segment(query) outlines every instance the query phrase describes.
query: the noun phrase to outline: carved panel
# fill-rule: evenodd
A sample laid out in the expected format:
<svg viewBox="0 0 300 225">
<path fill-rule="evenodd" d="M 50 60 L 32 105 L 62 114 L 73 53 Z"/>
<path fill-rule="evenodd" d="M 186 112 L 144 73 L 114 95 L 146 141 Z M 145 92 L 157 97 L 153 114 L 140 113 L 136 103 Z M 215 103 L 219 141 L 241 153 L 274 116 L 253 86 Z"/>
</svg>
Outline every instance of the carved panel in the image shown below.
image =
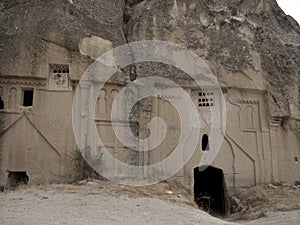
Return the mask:
<svg viewBox="0 0 300 225">
<path fill-rule="evenodd" d="M 106 90 L 102 89 L 99 94 L 97 101 L 97 115 L 99 115 L 101 119 L 102 119 L 106 118 L 107 110 L 107 95 Z"/>
<path fill-rule="evenodd" d="M 254 108 L 251 106 L 246 106 L 246 111 L 245 109 L 246 113 L 245 111 L 246 115 L 246 122 L 245 120 L 246 127 L 245 125 L 246 129 L 253 129 L 254 127 Z"/>
<path fill-rule="evenodd" d="M 258 106 L 259 101 L 243 101 L 244 103 L 240 105 L 240 109 L 241 109 L 239 113 L 240 121 L 241 131 L 245 132 L 246 131 L 253 131 L 260 127 L 260 112 Z"/>
<path fill-rule="evenodd" d="M 13 89 L 12 87 L 9 91 L 9 99 L 8 108 L 14 110 L 12 109 L 16 109 L 17 105 L 17 89 L 13 87 Z"/>
<path fill-rule="evenodd" d="M 54 90 L 69 90 L 70 85 L 68 84 L 70 83 L 69 78 L 69 66 L 67 65 L 50 65 L 49 84 L 49 89 Z"/>
<path fill-rule="evenodd" d="M 112 109 L 112 107 L 116 98 L 117 98 L 119 91 L 115 89 L 112 90 L 110 96 L 111 94 L 110 98 L 111 96 L 111 104 L 110 107 L 111 105 L 110 112 Z M 118 107 L 118 102 L 114 103 L 117 104 Z"/>
</svg>

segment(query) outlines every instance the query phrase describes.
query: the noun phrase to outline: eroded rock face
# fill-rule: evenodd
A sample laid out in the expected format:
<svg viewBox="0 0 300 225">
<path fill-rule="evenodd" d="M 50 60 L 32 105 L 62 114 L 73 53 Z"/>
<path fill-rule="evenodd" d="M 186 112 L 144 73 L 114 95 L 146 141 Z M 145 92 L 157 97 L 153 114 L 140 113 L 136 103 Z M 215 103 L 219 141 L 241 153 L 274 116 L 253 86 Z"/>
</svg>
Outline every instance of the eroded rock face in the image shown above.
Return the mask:
<svg viewBox="0 0 300 225">
<path fill-rule="evenodd" d="M 73 166 L 70 157 L 76 147 L 72 123 L 72 105 L 78 80 L 91 63 L 100 55 L 114 47 L 134 41 L 147 40 L 161 40 L 171 42 L 184 46 L 198 54 L 211 68 L 223 89 L 228 111 L 226 135 L 221 153 L 213 166 L 224 169 L 226 180 L 232 190 L 239 186 L 247 186 L 274 181 L 294 182 L 299 179 L 299 84 L 300 62 L 300 26 L 290 17 L 285 15 L 274 0 L 228 0 L 50 0 L 3 0 L 0 5 L 0 95 L 4 101 L 4 109 L 0 111 L 0 154 L 0 185 L 7 178 L 6 171 L 27 171 L 31 181 L 39 182 L 43 179 L 55 180 L 60 176 L 65 177 Z M 97 128 L 112 152 L 123 161 L 132 165 L 149 165 L 165 158 L 174 147 L 179 130 L 178 118 L 172 107 L 164 108 L 167 102 L 150 99 L 139 102 L 132 112 L 133 132 L 143 138 L 149 135 L 148 125 L 152 118 L 160 116 L 168 121 L 171 134 L 161 148 L 166 151 L 162 154 L 154 153 L 149 155 L 129 150 L 127 146 L 120 145 L 115 136 L 111 126 L 111 108 L 118 94 L 129 80 L 154 75 L 170 78 L 183 86 L 188 92 L 201 111 L 207 111 L 209 103 L 213 103 L 215 97 L 209 99 L 203 96 L 216 96 L 213 92 L 204 92 L 190 85 L 191 79 L 187 79 L 181 70 L 159 63 L 147 63 L 138 64 L 119 70 L 103 89 L 98 94 L 95 116 L 92 112 L 89 101 L 80 101 L 82 111 L 77 115 L 98 120 Z M 178 176 L 187 187 L 191 188 L 193 183 L 193 172 L 203 154 L 200 149 Z M 87 100 L 98 90 L 88 83 L 84 88 L 83 95 Z M 31 105 L 24 104 L 26 90 L 32 92 Z M 82 141 L 92 141 L 91 135 L 82 130 Z M 114 164 L 114 171 L 122 177 L 122 171 L 118 171 L 118 166 Z M 177 97 L 167 94 L 165 99 Z M 201 131 L 209 134 L 209 129 Z M 15 136 L 22 137 L 15 141 Z M 131 53 L 127 57 L 135 57 Z"/>
<path fill-rule="evenodd" d="M 74 60 L 84 61 L 84 57 L 80 54 L 79 45 L 83 38 L 95 36 L 108 41 L 114 47 L 131 41 L 151 39 L 163 40 L 182 45 L 192 50 L 206 60 L 223 86 L 267 90 L 270 96 L 272 116 L 287 116 L 291 114 L 288 103 L 297 106 L 300 57 L 300 26 L 290 17 L 285 15 L 274 0 L 258 0 L 254 1 L 236 0 L 227 1 L 171 0 L 162 1 L 156 0 L 131 0 L 123 1 L 119 0 L 107 1 L 57 1 L 32 0 L 12 1 L 7 1 L 0 2 L 0 22 L 1 74 L 17 74 L 39 76 L 37 68 L 47 51 L 48 43 L 53 43 L 66 49 Z M 146 72 L 136 71 L 141 75 Z M 109 48 L 101 46 L 105 50 Z"/>
<path fill-rule="evenodd" d="M 123 10 L 124 6 L 123 2 L 118 0 L 106 1 L 80 1 L 56 0 L 52 1 L 38 0 L 34 0 L 12 1 L 7 0 L 0 2 L 0 19 L 1 23 L 0 30 L 0 42 L 1 54 L 0 58 L 1 70 L 1 74 L 6 75 L 14 74 L 23 75 L 40 76 L 38 69 L 38 65 L 42 63 L 49 48 L 49 44 L 64 48 L 75 63 L 77 60 L 82 62 L 89 61 L 80 54 L 79 48 L 79 44 L 82 38 L 87 37 L 98 36 L 99 38 L 106 39 L 113 43 L 113 46 L 117 46 L 125 42 L 122 29 L 123 25 Z"/>
<path fill-rule="evenodd" d="M 300 27 L 293 18 L 286 16 L 278 6 L 275 0 L 271 1 L 264 0 L 256 1 L 235 0 L 229 1 L 168 0 L 164 1 L 155 0 L 151 1 L 135 1 L 139 4 L 129 4 L 128 9 L 130 18 L 127 24 L 127 35 L 128 41 L 155 39 L 173 42 L 187 47 L 206 60 L 223 86 L 267 90 L 270 96 L 270 108 L 273 116 L 290 116 L 289 103 L 297 106 L 300 63 L 299 65 L 300 51 Z"/>
</svg>

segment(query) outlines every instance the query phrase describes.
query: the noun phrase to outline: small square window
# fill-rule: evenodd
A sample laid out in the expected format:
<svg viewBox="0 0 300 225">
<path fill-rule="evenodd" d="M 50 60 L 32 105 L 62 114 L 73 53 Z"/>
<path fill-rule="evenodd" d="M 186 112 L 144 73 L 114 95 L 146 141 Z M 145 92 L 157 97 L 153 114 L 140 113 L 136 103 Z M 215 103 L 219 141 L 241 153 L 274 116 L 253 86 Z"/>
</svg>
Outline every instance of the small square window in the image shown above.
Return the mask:
<svg viewBox="0 0 300 225">
<path fill-rule="evenodd" d="M 27 89 L 23 90 L 23 96 L 22 105 L 26 107 L 34 105 L 33 104 L 33 93 L 34 93 L 33 89 Z"/>
<path fill-rule="evenodd" d="M 198 103 L 199 107 L 205 107 L 214 106 L 214 93 L 212 92 L 199 92 Z"/>
</svg>

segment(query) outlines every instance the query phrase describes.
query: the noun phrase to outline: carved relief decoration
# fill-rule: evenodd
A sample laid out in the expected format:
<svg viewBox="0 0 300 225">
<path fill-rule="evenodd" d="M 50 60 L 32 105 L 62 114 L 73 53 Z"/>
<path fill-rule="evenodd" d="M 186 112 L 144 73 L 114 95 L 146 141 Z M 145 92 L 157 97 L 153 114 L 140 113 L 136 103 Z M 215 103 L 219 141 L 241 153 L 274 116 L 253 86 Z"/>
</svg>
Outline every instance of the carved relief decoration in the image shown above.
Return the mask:
<svg viewBox="0 0 300 225">
<path fill-rule="evenodd" d="M 8 75 L 10 76 L 2 76 L 0 79 L 0 84 L 16 85 L 21 86 L 46 86 L 47 84 L 46 78 L 40 77 L 31 77 L 21 76 L 23 77 L 18 76 L 14 76 Z"/>
<path fill-rule="evenodd" d="M 56 65 L 50 65 L 49 84 L 49 89 L 60 90 L 69 90 L 69 70 L 69 66 L 67 65 L 58 65 L 54 64 Z"/>
</svg>

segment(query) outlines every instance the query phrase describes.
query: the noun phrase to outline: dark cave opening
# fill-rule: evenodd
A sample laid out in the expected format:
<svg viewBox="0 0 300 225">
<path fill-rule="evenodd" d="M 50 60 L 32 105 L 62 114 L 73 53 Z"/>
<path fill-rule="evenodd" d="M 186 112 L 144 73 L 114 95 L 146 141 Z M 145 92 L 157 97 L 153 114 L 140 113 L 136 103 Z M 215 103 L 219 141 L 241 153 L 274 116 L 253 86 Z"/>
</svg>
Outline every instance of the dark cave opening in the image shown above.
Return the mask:
<svg viewBox="0 0 300 225">
<path fill-rule="evenodd" d="M 194 169 L 194 199 L 198 206 L 202 209 L 208 212 L 213 215 L 222 216 L 226 215 L 227 210 L 226 197 L 226 190 L 224 177 L 223 170 L 209 166 L 204 171 L 200 171 L 198 167 Z"/>
<path fill-rule="evenodd" d="M 10 171 L 8 175 L 8 185 L 11 187 L 15 187 L 20 185 L 24 185 L 28 184 L 29 178 L 26 172 L 27 171 Z"/>
</svg>

